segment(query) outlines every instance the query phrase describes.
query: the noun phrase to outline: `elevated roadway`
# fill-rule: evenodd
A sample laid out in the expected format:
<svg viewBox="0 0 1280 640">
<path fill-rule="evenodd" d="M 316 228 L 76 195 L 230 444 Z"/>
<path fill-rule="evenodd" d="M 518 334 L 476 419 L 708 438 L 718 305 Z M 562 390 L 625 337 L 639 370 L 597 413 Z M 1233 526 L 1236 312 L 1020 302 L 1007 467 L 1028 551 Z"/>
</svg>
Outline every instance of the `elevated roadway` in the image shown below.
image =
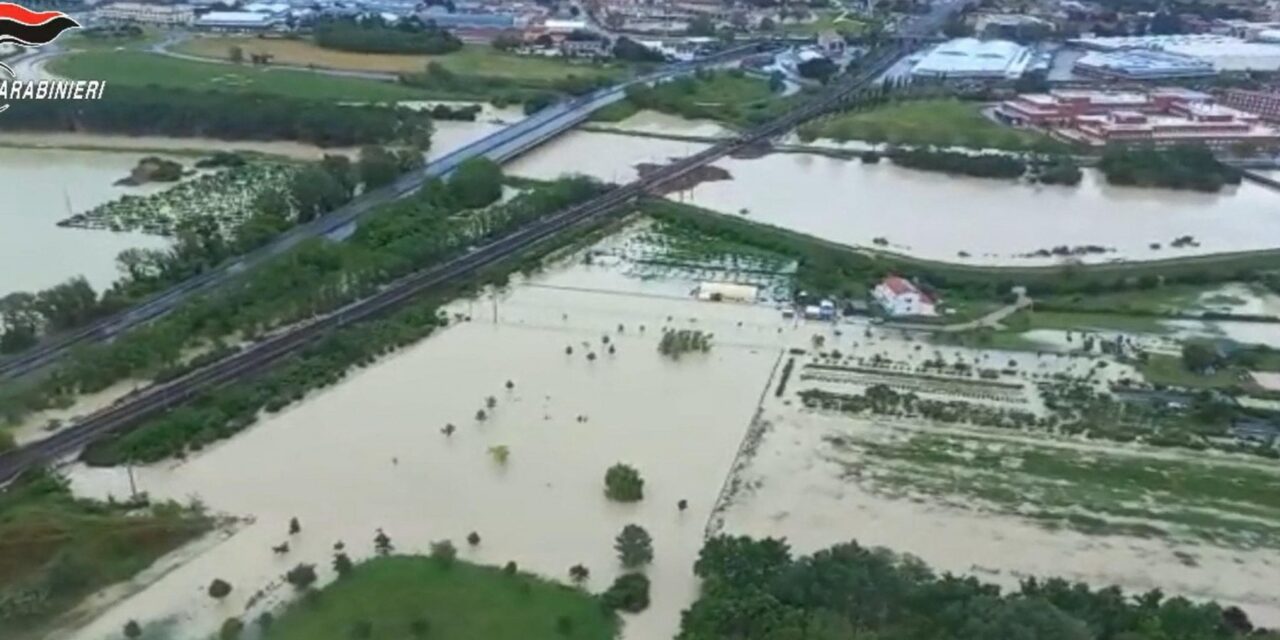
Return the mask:
<svg viewBox="0 0 1280 640">
<path fill-rule="evenodd" d="M 0 380 L 19 377 L 37 370 L 61 357 L 78 345 L 106 341 L 138 325 L 156 318 L 175 308 L 190 296 L 211 290 L 235 276 L 311 238 L 323 236 L 339 237 L 362 217 L 382 205 L 409 195 L 431 178 L 446 176 L 468 159 L 480 157 L 503 163 L 548 141 L 586 120 L 596 111 L 624 98 L 627 87 L 640 83 L 650 83 L 689 73 L 699 68 L 725 63 L 757 51 L 760 45 L 750 44 L 725 51 L 694 62 L 677 64 L 586 95 L 552 105 L 509 126 L 433 160 L 420 169 L 404 174 L 390 185 L 362 194 L 346 205 L 312 221 L 290 229 L 267 245 L 171 287 L 122 312 L 103 318 L 78 329 L 55 336 L 19 354 L 0 359 Z"/>
</svg>

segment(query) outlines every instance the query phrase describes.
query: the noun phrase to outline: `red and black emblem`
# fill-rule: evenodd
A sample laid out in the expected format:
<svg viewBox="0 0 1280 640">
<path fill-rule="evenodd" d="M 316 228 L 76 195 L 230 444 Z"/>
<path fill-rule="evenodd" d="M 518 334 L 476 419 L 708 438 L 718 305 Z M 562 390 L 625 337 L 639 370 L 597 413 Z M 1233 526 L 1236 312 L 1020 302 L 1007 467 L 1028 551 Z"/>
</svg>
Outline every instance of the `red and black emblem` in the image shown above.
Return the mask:
<svg viewBox="0 0 1280 640">
<path fill-rule="evenodd" d="M 46 44 L 52 41 L 65 30 L 80 27 L 79 23 L 61 11 L 34 12 L 20 5 L 0 1 L 0 43 L 14 43 L 25 46 L 34 46 Z"/>
</svg>

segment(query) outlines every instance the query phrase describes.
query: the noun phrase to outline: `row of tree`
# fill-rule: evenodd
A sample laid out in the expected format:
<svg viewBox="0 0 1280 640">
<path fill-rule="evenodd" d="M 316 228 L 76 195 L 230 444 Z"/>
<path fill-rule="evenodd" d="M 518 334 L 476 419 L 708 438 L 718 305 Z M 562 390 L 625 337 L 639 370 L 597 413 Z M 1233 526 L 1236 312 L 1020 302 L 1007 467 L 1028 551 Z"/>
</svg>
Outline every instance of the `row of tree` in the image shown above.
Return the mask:
<svg viewBox="0 0 1280 640">
<path fill-rule="evenodd" d="M 330 18 L 317 22 L 313 28 L 315 42 L 319 47 L 363 53 L 417 54 L 435 55 L 451 53 L 460 50 L 464 44 L 456 36 L 431 21 L 423 22 L 413 17 L 400 20 L 393 25 L 387 23 L 379 16 L 373 15 L 360 18 Z"/>
<path fill-rule="evenodd" d="M 1018 589 L 1006 593 L 975 578 L 935 573 L 916 558 L 896 555 L 885 549 L 867 549 L 852 541 L 803 557 L 793 557 L 787 544 L 780 540 L 722 536 L 707 541 L 693 570 L 703 581 L 701 598 L 683 615 L 679 640 L 772 640 L 783 638 L 834 640 L 873 638 L 880 640 L 972 640 L 976 639 L 1093 640 L 1224 640 L 1247 637 L 1276 638 L 1276 634 L 1256 631 L 1243 610 L 1214 603 L 1197 604 L 1180 597 L 1167 598 L 1158 590 L 1130 597 L 1116 587 L 1096 589 L 1059 579 L 1025 579 Z"/>
<path fill-rule="evenodd" d="M 172 88 L 113 86 L 110 99 L 97 101 L 49 100 L 16 102 L 5 113 L 5 126 L 16 130 L 65 131 L 186 137 L 209 137 L 224 140 L 292 140 L 324 147 L 358 146 L 364 144 L 411 144 L 425 149 L 429 144 L 432 128 L 430 114 L 409 109 L 375 105 L 356 106 L 327 103 L 281 96 L 192 91 Z"/>
</svg>

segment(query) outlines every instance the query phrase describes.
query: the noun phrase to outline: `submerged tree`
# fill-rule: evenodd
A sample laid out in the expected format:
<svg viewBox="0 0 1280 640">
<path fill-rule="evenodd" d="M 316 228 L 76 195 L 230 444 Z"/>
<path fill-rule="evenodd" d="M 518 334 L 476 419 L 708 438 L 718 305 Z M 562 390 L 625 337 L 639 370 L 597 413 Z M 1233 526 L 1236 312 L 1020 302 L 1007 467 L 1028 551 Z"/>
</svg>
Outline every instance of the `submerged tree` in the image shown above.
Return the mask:
<svg viewBox="0 0 1280 640">
<path fill-rule="evenodd" d="M 712 334 L 698 330 L 679 330 L 669 329 L 664 331 L 657 348 L 661 354 L 677 360 L 681 355 L 691 352 L 708 352 L 711 347 Z"/>
<path fill-rule="evenodd" d="M 430 557 L 443 567 L 451 567 L 455 562 L 457 555 L 457 550 L 453 543 L 446 539 L 430 543 Z"/>
<path fill-rule="evenodd" d="M 648 607 L 650 602 L 650 580 L 642 573 L 629 573 L 619 576 L 609 588 L 601 596 L 601 603 L 609 609 L 620 610 L 634 613 L 642 611 Z"/>
<path fill-rule="evenodd" d="M 619 559 L 625 568 L 632 569 L 650 563 L 653 558 L 652 538 L 644 528 L 635 524 L 627 524 L 616 537 L 614 547 L 618 554 Z"/>
<path fill-rule="evenodd" d="M 219 578 L 215 578 L 210 584 L 207 590 L 210 597 L 220 600 L 230 594 L 232 590 L 231 584 Z"/>
<path fill-rule="evenodd" d="M 510 451 L 508 446 L 504 445 L 496 445 L 489 448 L 489 453 L 495 462 L 501 465 L 505 465 L 509 459 Z"/>
<path fill-rule="evenodd" d="M 642 499 L 644 482 L 639 473 L 635 468 L 619 462 L 608 469 L 605 476 L 605 494 L 609 499 L 622 502 L 634 502 Z"/>
<path fill-rule="evenodd" d="M 376 535 L 374 540 L 375 544 L 375 552 L 380 556 L 388 556 L 394 549 L 392 542 L 388 535 L 379 527 L 376 531 Z"/>
</svg>

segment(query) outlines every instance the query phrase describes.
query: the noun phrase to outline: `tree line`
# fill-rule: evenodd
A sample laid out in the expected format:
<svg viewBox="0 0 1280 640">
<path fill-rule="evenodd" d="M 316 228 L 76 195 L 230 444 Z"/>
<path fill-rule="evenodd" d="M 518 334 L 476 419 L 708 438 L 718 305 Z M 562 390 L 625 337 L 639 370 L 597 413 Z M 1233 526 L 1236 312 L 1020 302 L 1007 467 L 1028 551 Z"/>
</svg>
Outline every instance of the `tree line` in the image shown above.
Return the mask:
<svg viewBox="0 0 1280 640">
<path fill-rule="evenodd" d="M 209 137 L 224 140 L 291 140 L 327 147 L 355 146 L 365 144 L 411 144 L 426 149 L 432 132 L 430 114 L 405 108 L 376 105 L 341 105 L 281 96 L 216 92 L 203 92 L 172 88 L 113 86 L 110 99 L 97 101 L 49 100 L 16 102 L 5 112 L 5 126 L 18 130 L 63 131 L 183 137 Z"/>
<path fill-rule="evenodd" d="M 415 17 L 402 19 L 393 24 L 389 24 L 377 15 L 360 18 L 325 18 L 313 26 L 314 39 L 317 45 L 324 48 L 363 53 L 415 54 L 436 55 L 459 51 L 463 45 L 460 39 L 431 21 L 423 22 Z"/>
<path fill-rule="evenodd" d="M 1228 640 L 1247 637 L 1276 638 L 1278 634 L 1255 629 L 1244 611 L 1210 602 L 1197 604 L 1181 597 L 1167 598 L 1159 589 L 1132 596 L 1113 586 L 1096 589 L 1057 578 L 1028 578 L 1008 593 L 975 578 L 936 573 L 915 557 L 897 555 L 885 549 L 867 549 L 854 542 L 839 544 L 807 556 L 795 557 L 784 540 L 720 536 L 706 541 L 693 570 L 703 580 L 701 597 L 683 614 L 678 640 L 774 640 L 785 638 L 812 640 L 847 640 L 851 638 L 875 638 L 879 640 L 973 640 L 977 638 L 1055 640 Z"/>
</svg>

